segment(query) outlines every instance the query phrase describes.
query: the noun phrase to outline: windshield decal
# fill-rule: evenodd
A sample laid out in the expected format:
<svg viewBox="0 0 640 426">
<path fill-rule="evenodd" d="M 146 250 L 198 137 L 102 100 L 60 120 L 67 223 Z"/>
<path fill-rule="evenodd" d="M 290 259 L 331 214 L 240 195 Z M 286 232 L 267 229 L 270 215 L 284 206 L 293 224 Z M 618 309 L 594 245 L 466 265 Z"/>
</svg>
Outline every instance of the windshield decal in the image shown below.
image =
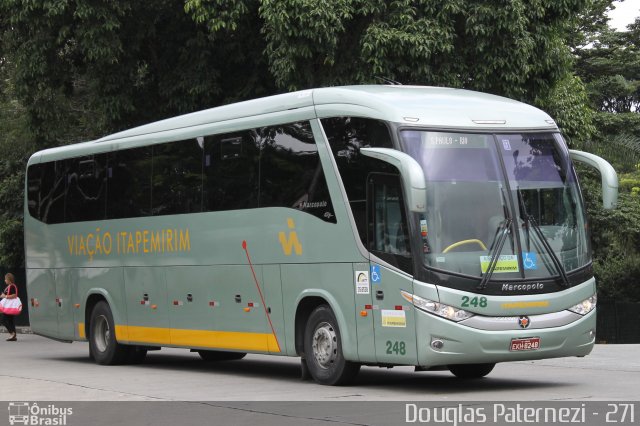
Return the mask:
<svg viewBox="0 0 640 426">
<path fill-rule="evenodd" d="M 523 262 L 523 266 L 525 270 L 536 270 L 537 268 L 537 257 L 536 253 L 532 252 L 523 252 L 522 254 Z"/>
<path fill-rule="evenodd" d="M 501 255 L 498 259 L 495 267 L 493 272 L 496 273 L 519 272 L 518 260 L 516 255 Z M 482 273 L 486 273 L 490 264 L 491 260 L 491 256 L 480 256 L 481 270 Z"/>
</svg>

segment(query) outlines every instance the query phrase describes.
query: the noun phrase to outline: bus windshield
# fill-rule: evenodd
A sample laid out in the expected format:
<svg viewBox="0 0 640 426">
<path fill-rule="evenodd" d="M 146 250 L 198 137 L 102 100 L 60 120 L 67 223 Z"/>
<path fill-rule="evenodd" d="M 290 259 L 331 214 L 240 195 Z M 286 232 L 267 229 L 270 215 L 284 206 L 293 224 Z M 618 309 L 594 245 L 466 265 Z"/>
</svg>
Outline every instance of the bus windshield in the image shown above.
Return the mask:
<svg viewBox="0 0 640 426">
<path fill-rule="evenodd" d="M 418 161 L 424 171 L 427 187 L 427 212 L 413 216 L 419 235 L 425 266 L 443 271 L 477 277 L 485 276 L 489 272 L 491 280 L 540 278 L 558 276 L 589 264 L 590 252 L 583 209 L 575 176 L 569 161 L 568 150 L 558 133 L 505 134 L 474 134 L 405 130 L 401 134 L 402 149 Z"/>
</svg>

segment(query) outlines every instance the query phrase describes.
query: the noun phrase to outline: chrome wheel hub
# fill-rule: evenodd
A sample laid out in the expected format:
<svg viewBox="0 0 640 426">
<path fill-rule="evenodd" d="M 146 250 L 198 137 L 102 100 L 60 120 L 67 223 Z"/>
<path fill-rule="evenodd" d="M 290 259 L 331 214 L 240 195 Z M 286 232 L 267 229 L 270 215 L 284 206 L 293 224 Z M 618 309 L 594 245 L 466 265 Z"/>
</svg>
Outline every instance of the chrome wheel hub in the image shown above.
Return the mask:
<svg viewBox="0 0 640 426">
<path fill-rule="evenodd" d="M 319 366 L 324 369 L 330 368 L 336 362 L 338 351 L 338 340 L 336 332 L 333 326 L 329 323 L 323 322 L 315 330 L 312 340 L 312 347 L 313 355 Z"/>
<path fill-rule="evenodd" d="M 97 317 L 94 326 L 93 335 L 94 341 L 99 352 L 105 352 L 109 345 L 110 338 L 111 332 L 107 318 L 103 315 Z"/>
</svg>

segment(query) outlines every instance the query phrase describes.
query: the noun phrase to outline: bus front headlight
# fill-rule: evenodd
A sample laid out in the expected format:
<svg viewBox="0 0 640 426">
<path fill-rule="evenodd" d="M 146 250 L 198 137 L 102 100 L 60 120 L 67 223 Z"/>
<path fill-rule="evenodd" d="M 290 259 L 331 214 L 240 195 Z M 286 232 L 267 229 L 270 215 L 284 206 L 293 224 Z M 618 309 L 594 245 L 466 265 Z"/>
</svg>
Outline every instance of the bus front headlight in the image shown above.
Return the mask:
<svg viewBox="0 0 640 426">
<path fill-rule="evenodd" d="M 444 304 L 420 297 L 404 291 L 401 291 L 402 297 L 411 303 L 417 308 L 428 313 L 434 314 L 452 321 L 458 322 L 469 318 L 475 314 L 473 314 L 464 310 L 460 309 Z"/>
<path fill-rule="evenodd" d="M 581 315 L 585 315 L 592 311 L 596 307 L 597 301 L 597 296 L 595 293 L 594 295 L 578 304 L 577 304 L 570 308 L 568 310 Z"/>
</svg>

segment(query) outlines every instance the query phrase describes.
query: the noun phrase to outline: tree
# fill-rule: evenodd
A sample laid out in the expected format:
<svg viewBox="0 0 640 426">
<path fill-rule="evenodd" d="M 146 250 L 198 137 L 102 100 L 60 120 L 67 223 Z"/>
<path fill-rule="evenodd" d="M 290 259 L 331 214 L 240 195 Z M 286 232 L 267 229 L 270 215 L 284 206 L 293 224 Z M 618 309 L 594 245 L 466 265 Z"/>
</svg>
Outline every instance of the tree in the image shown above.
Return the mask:
<svg viewBox="0 0 640 426">
<path fill-rule="evenodd" d="M 90 139 L 121 129 L 169 116 L 217 105 L 234 100 L 273 93 L 274 89 L 261 53 L 264 49 L 257 13 L 242 16 L 239 22 L 242 28 L 213 31 L 196 23 L 184 12 L 184 0 L 162 0 L 151 2 L 94 2 L 87 0 L 44 0 L 40 1 L 6 0 L 0 4 L 0 55 L 15 66 L 13 77 L 17 96 L 26 109 L 38 146 L 43 147 Z"/>
<path fill-rule="evenodd" d="M 16 93 L 28 113 L 39 145 L 46 146 L 82 140 L 155 119 L 240 99 L 317 86 L 374 82 L 377 75 L 408 83 L 465 87 L 531 102 L 548 97 L 556 82 L 566 77 L 571 58 L 564 41 L 575 18 L 589 4 L 589 0 L 455 0 L 444 2 L 433 0 L 343 0 L 320 2 L 313 0 L 161 0 L 149 3 L 115 1 L 95 3 L 88 0 L 6 0 L 0 4 L 1 54 L 16 65 Z"/>
<path fill-rule="evenodd" d="M 567 75 L 562 79 L 557 81 L 547 96 L 537 100 L 537 104 L 552 116 L 564 134 L 568 144 L 572 148 L 584 148 L 586 142 L 590 141 L 592 136 L 596 133 L 596 129 L 593 123 L 594 117 L 594 112 L 589 105 L 589 101 L 585 86 L 579 77 L 572 75 Z"/>
<path fill-rule="evenodd" d="M 590 47 L 577 50 L 578 59 L 576 69 L 579 75 L 586 81 L 590 99 L 594 108 L 599 111 L 617 113 L 640 112 L 640 17 L 635 22 L 629 26 L 629 30 L 625 32 L 617 32 L 609 29 L 601 32 L 598 37 Z"/>
<path fill-rule="evenodd" d="M 620 194 L 617 210 L 605 211 L 599 205 L 599 178 L 589 171 L 580 171 L 583 191 L 591 223 L 593 246 L 594 268 L 599 285 L 599 296 L 619 300 L 640 301 L 640 295 L 636 284 L 640 270 L 640 197 L 640 75 L 640 19 L 636 19 L 626 32 L 617 32 L 605 26 L 600 25 L 583 38 L 586 42 L 575 48 L 576 62 L 576 72 L 585 83 L 590 103 L 596 112 L 592 120 L 597 129 L 593 139 L 583 148 L 607 159 L 618 171 L 620 183 Z"/>
<path fill-rule="evenodd" d="M 258 10 L 264 22 L 263 32 L 267 41 L 266 54 L 271 72 L 279 87 L 291 90 L 325 85 L 373 82 L 378 75 L 407 83 L 464 87 L 531 101 L 551 88 L 556 81 L 564 76 L 569 60 L 563 39 L 573 15 L 584 8 L 586 1 L 489 1 L 458 0 L 443 2 L 432 0 L 401 0 L 390 2 L 379 0 L 343 0 L 327 3 L 310 0 L 275 1 L 264 0 Z M 198 9 L 215 9 L 215 2 L 192 0 L 186 4 L 197 4 Z"/>
<path fill-rule="evenodd" d="M 23 266 L 23 256 L 24 252 L 22 218 L 23 207 L 24 167 L 28 158 L 34 150 L 31 143 L 32 137 L 29 131 L 24 108 L 15 98 L 14 88 L 10 79 L 3 79 L 0 83 L 0 151 L 2 155 L 0 159 L 0 203 L 3 207 L 0 211 L 0 265 L 7 267 L 16 268 Z M 0 75 L 4 76 L 11 73 L 11 65 L 4 61 L 0 60 Z"/>
<path fill-rule="evenodd" d="M 582 13 L 592 16 L 607 5 L 597 8 L 589 1 L 524 1 L 520 0 L 500 1 L 455 0 L 446 2 L 431 0 L 399 0 L 390 2 L 379 0 L 341 0 L 333 2 L 318 2 L 314 0 L 293 0 L 285 1 L 263 0 L 257 10 L 263 22 L 262 33 L 267 43 L 265 54 L 272 75 L 279 89 L 294 90 L 320 86 L 377 82 L 376 77 L 384 77 L 404 83 L 467 88 L 506 96 L 549 108 L 568 133 L 576 139 L 588 139 L 592 131 L 590 111 L 586 108 L 581 83 L 570 76 L 571 54 L 565 42 L 576 22 L 575 16 Z M 255 2 L 237 0 L 232 2 L 187 0 L 186 7 L 196 21 L 207 24 L 210 30 L 239 26 L 241 17 L 253 13 Z M 571 98 L 573 102 L 559 102 L 566 93 L 577 94 Z M 221 9 L 223 3 L 229 6 Z"/>
</svg>

